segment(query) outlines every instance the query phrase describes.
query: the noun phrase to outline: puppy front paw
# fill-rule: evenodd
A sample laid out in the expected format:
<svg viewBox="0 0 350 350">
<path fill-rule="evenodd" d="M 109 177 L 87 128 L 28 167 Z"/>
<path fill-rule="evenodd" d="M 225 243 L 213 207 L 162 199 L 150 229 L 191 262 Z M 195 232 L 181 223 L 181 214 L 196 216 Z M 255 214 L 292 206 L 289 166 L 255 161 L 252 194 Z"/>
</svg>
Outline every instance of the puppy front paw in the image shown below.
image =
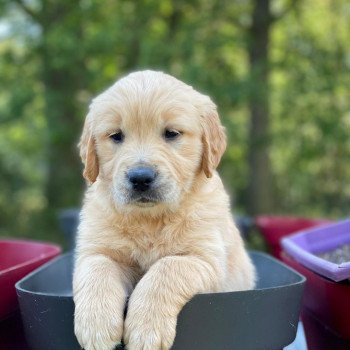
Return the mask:
<svg viewBox="0 0 350 350">
<path fill-rule="evenodd" d="M 118 314 L 117 310 L 108 310 L 101 308 L 93 309 L 91 306 L 85 305 L 85 307 L 76 307 L 74 321 L 75 334 L 80 345 L 86 350 L 113 350 L 119 343 L 120 345 L 123 332 L 123 315 L 116 315 Z"/>
<path fill-rule="evenodd" d="M 135 308 L 130 305 L 124 327 L 124 340 L 127 350 L 169 350 L 173 344 L 176 333 L 176 329 L 177 317 L 165 316 L 159 309 L 157 313 L 146 305 L 141 308 Z"/>
</svg>

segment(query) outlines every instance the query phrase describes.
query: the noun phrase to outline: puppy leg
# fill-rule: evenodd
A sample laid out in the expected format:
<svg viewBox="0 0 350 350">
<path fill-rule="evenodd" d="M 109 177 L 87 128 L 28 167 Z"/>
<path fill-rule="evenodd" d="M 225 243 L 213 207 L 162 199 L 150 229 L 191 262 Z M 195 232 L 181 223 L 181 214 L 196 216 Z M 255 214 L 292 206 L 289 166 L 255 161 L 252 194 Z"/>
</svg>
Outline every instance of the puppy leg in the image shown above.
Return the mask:
<svg viewBox="0 0 350 350">
<path fill-rule="evenodd" d="M 217 291 L 219 287 L 219 280 L 222 275 L 217 267 L 197 257 L 185 256 L 170 256 L 161 259 L 153 265 L 136 286 L 134 291 L 130 297 L 124 332 L 124 339 L 128 350 L 168 350 L 172 346 L 175 336 L 176 330 L 177 316 L 186 302 L 199 292 Z"/>
<path fill-rule="evenodd" d="M 102 255 L 93 255 L 77 259 L 73 280 L 73 287 L 75 307 L 75 334 L 81 346 L 86 350 L 112 350 L 115 346 L 121 342 L 123 330 L 123 320 L 125 304 L 127 296 L 131 290 L 132 284 L 125 268 L 106 256 Z"/>
</svg>

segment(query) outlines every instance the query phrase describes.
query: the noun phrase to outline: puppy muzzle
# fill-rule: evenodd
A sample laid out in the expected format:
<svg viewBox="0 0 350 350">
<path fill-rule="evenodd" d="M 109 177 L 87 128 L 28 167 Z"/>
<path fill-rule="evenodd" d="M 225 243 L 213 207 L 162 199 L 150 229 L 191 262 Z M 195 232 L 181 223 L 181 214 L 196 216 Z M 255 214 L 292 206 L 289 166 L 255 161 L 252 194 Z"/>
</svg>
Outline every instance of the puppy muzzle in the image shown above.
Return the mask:
<svg viewBox="0 0 350 350">
<path fill-rule="evenodd" d="M 148 204 L 155 203 L 160 201 L 159 188 L 159 183 L 157 186 L 157 178 L 158 174 L 152 167 L 146 166 L 138 166 L 127 170 L 126 176 L 130 193 L 130 198 L 131 202 L 142 204 Z"/>
</svg>

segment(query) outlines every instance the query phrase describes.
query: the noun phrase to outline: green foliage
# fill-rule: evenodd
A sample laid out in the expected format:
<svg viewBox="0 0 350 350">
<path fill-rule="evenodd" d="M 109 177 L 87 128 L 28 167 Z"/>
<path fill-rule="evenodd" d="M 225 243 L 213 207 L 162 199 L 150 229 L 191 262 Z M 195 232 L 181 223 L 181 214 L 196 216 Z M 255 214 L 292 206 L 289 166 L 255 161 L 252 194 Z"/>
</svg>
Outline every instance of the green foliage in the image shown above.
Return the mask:
<svg viewBox="0 0 350 350">
<path fill-rule="evenodd" d="M 248 97 L 250 93 L 259 94 L 258 84 L 249 78 L 247 26 L 251 23 L 252 1 L 177 0 L 108 1 L 88 0 L 46 0 L 20 1 L 0 0 L 0 9 L 6 14 L 0 22 L 0 186 L 0 235 L 17 235 L 57 239 L 53 218 L 60 208 L 80 205 L 83 184 L 76 146 L 82 124 L 90 99 L 118 78 L 130 71 L 142 68 L 165 70 L 210 95 L 217 104 L 228 133 L 230 143 L 220 168 L 227 188 L 235 198 L 237 209 L 243 212 L 248 169 Z M 276 212 L 312 216 L 341 216 L 348 214 L 350 189 L 350 167 L 347 161 L 350 155 L 350 101 L 348 88 L 350 81 L 349 38 L 350 9 L 346 0 L 334 1 L 306 0 L 272 24 L 270 55 L 270 128 L 269 149 L 272 162 L 273 186 L 270 192 L 274 199 Z M 273 13 L 280 13 L 288 7 L 289 1 L 271 0 Z"/>
<path fill-rule="evenodd" d="M 272 51 L 272 58 L 276 67 L 272 75 L 273 141 L 272 153 L 276 182 L 276 189 L 281 211 L 292 211 L 300 214 L 307 213 L 316 215 L 333 216 L 347 215 L 349 211 L 349 203 L 350 187 L 347 180 L 350 175 L 350 168 L 347 160 L 350 155 L 350 141 L 349 137 L 350 127 L 349 100 L 350 67 L 348 42 L 350 37 L 349 24 L 350 9 L 346 1 L 332 2 L 314 2 L 308 1 L 303 3 L 297 18 L 287 18 L 285 23 L 277 25 L 274 32 L 275 46 Z"/>
</svg>

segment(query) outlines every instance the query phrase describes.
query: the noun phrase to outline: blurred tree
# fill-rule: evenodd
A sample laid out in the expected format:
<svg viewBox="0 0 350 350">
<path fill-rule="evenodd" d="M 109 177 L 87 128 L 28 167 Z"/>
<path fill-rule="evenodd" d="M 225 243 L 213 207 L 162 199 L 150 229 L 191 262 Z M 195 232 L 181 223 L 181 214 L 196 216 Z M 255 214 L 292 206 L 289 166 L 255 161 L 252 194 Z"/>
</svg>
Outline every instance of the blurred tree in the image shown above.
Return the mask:
<svg viewBox="0 0 350 350">
<path fill-rule="evenodd" d="M 33 39 L 28 41 L 28 45 L 26 57 L 31 61 L 35 61 L 37 65 L 37 74 L 34 79 L 42 82 L 44 107 L 43 112 L 48 130 L 45 136 L 44 150 L 46 157 L 45 197 L 47 201 L 46 207 L 49 211 L 47 218 L 55 216 L 59 208 L 78 204 L 82 188 L 82 185 L 76 148 L 76 141 L 80 131 L 81 123 L 80 110 L 77 100 L 77 92 L 85 86 L 86 71 L 84 63 L 84 50 L 77 49 L 77 45 L 82 42 L 82 25 L 80 8 L 70 1 L 39 1 L 32 3 L 16 0 L 15 2 L 18 6 L 29 18 L 31 25 L 35 27 L 38 33 Z"/>
<path fill-rule="evenodd" d="M 296 18 L 289 18 L 283 23 L 279 23 L 273 38 L 275 45 L 272 57 L 275 67 L 272 78 L 273 110 L 274 121 L 272 126 L 274 145 L 272 156 L 275 172 L 275 181 L 276 198 L 280 206 L 280 210 L 327 215 L 348 215 L 350 207 L 350 187 L 347 180 L 350 176 L 350 168 L 347 161 L 350 155 L 350 141 L 348 136 L 350 132 L 350 97 L 348 87 L 350 83 L 350 52 L 348 44 L 350 37 L 350 8 L 347 1 L 340 0 L 336 2 L 330 1 L 321 2 L 311 1 L 301 3 Z"/>
<path fill-rule="evenodd" d="M 248 165 L 249 163 L 247 197 L 246 201 L 247 209 L 251 215 L 257 214 L 265 212 L 271 212 L 273 209 L 273 194 L 271 186 L 272 177 L 272 173 L 269 150 L 270 116 L 269 109 L 270 105 L 269 94 L 269 75 L 270 65 L 269 60 L 270 34 L 272 23 L 271 0 L 254 0 L 253 5 L 251 24 L 248 29 L 248 51 L 250 75 L 249 80 L 250 89 L 248 106 L 250 115 L 249 132 Z"/>
<path fill-rule="evenodd" d="M 273 184 L 273 173 L 270 158 L 271 129 L 270 122 L 271 117 L 270 112 L 270 71 L 271 67 L 269 50 L 271 46 L 271 32 L 275 23 L 289 13 L 297 4 L 299 0 L 291 0 L 284 5 L 284 9 L 277 13 L 273 13 L 271 0 L 254 0 L 252 9 L 251 22 L 247 29 L 247 48 L 249 60 L 249 88 L 248 107 L 250 116 L 248 140 L 249 144 L 248 153 L 248 181 L 246 197 L 246 209 L 252 215 L 275 211 Z"/>
</svg>

